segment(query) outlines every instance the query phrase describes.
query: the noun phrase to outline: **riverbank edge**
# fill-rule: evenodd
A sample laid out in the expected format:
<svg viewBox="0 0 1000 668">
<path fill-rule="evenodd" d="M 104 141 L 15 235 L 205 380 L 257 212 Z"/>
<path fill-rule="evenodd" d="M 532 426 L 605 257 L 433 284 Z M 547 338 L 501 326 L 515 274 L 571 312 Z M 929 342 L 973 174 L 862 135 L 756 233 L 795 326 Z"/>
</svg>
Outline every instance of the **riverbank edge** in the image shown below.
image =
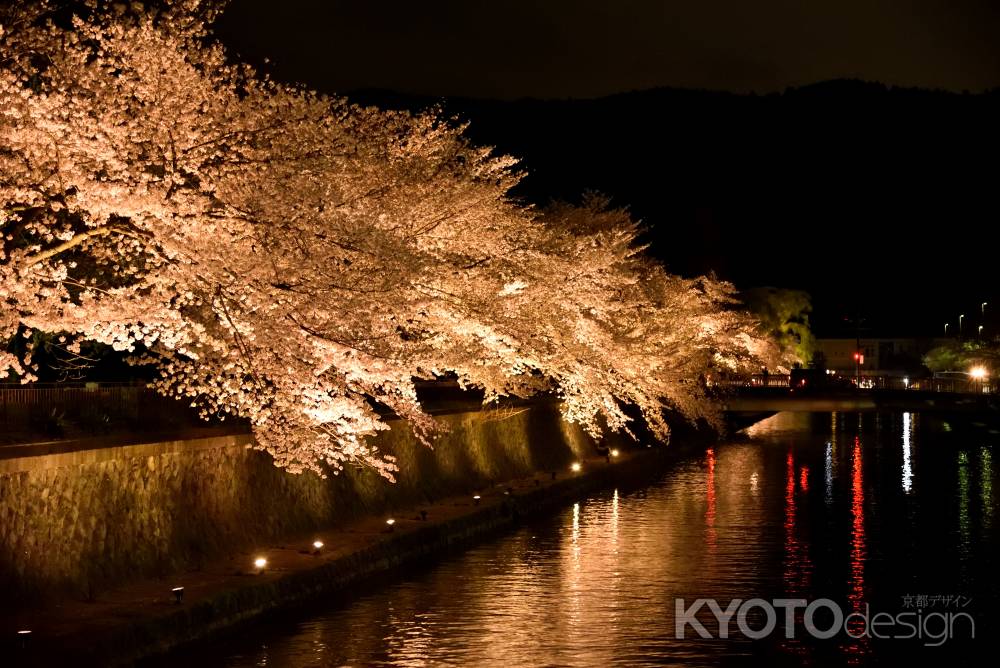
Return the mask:
<svg viewBox="0 0 1000 668">
<path fill-rule="evenodd" d="M 696 439 L 688 443 L 635 451 L 609 463 L 599 460 L 585 462 L 585 471 L 538 483 L 538 487 L 488 499 L 457 516 L 436 522 L 419 523 L 404 531 L 388 533 L 373 544 L 309 568 L 229 589 L 193 603 L 180 605 L 149 619 L 131 622 L 125 618 L 114 630 L 94 636 L 66 638 L 70 642 L 36 652 L 27 665 L 44 665 L 72 658 L 73 665 L 125 666 L 169 652 L 265 614 L 309 602 L 418 561 L 472 545 L 532 517 L 540 516 L 570 504 L 584 495 L 612 487 L 635 488 L 648 484 L 667 471 L 677 460 L 705 445 Z"/>
</svg>

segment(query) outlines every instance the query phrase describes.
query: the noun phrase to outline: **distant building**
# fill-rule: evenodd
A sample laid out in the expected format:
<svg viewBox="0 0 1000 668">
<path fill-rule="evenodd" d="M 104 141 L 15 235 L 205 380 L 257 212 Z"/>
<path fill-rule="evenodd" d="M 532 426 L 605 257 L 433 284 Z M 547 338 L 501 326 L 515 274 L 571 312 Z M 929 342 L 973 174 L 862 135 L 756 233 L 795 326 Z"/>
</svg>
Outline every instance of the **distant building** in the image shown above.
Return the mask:
<svg viewBox="0 0 1000 668">
<path fill-rule="evenodd" d="M 870 338 L 862 337 L 859 346 L 857 338 L 816 338 L 816 351 L 821 354 L 826 368 L 844 374 L 855 374 L 855 351 L 863 354 L 862 375 L 908 375 L 920 369 L 922 356 L 931 349 L 944 343 L 945 339 L 917 338 Z"/>
</svg>

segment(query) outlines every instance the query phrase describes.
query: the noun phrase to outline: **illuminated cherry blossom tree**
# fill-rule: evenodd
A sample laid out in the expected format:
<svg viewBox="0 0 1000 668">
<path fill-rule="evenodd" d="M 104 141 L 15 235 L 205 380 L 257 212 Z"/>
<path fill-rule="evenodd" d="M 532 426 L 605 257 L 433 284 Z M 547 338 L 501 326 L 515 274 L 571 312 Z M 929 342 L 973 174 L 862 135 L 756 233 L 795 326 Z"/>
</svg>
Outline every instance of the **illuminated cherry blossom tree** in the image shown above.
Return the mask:
<svg viewBox="0 0 1000 668">
<path fill-rule="evenodd" d="M 715 416 L 699 379 L 713 367 L 757 362 L 771 347 L 734 303 L 731 286 L 708 278 L 682 279 L 642 256 L 636 223 L 598 199 L 537 211 L 511 201 L 507 193 L 519 178 L 514 161 L 465 141 L 462 127 L 435 113 L 412 114 L 363 108 L 269 80 L 232 62 L 206 30 L 217 10 L 196 0 L 175 0 L 152 12 L 135 5 L 56 19 L 44 2 L 16 6 L 0 20 L 0 301 L 0 340 L 49 331 L 71 352 L 85 340 L 108 344 L 160 369 L 159 389 L 197 405 L 205 413 L 249 418 L 259 446 L 290 470 L 338 471 L 346 464 L 370 466 L 391 480 L 396 467 L 391 455 L 378 453 L 369 437 L 388 426 L 375 406 L 389 407 L 428 442 L 438 427 L 418 403 L 414 380 L 454 377 L 464 386 L 484 388 L 487 400 L 549 392 L 561 398 L 565 416 L 597 436 L 605 429 L 628 429 L 627 405 L 636 405 L 656 434 L 666 438 L 665 405 L 693 418 Z M 28 353 L 0 352 L 0 371 L 30 382 L 37 367 Z"/>
</svg>

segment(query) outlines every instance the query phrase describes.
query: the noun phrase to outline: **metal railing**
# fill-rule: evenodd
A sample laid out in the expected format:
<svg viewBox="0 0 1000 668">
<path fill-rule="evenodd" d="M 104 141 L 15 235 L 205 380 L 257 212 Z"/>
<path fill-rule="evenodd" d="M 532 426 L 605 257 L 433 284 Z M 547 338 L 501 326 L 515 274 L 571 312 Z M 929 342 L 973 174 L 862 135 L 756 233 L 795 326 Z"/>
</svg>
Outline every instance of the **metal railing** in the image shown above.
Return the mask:
<svg viewBox="0 0 1000 668">
<path fill-rule="evenodd" d="M 85 438 L 113 434 L 145 432 L 174 432 L 208 425 L 188 403 L 163 396 L 143 383 L 97 383 L 51 384 L 36 383 L 23 385 L 0 384 L 0 445 L 19 443 Z"/>
<path fill-rule="evenodd" d="M 69 403 L 98 401 L 107 406 L 125 410 L 137 407 L 139 397 L 157 397 L 156 392 L 142 384 L 115 383 L 59 384 L 45 384 L 40 383 L 23 385 L 7 384 L 0 384 L 0 406 L 17 405 L 54 406 Z"/>
<path fill-rule="evenodd" d="M 106 383 L 46 384 L 36 383 L 27 385 L 0 384 L 0 445 L 84 438 L 114 434 L 180 432 L 194 428 L 203 428 L 212 424 L 201 419 L 188 402 L 162 396 L 144 383 Z M 919 391 L 946 394 L 992 394 L 998 392 L 998 385 L 988 379 L 927 378 L 913 380 L 896 376 L 861 376 L 859 385 L 853 377 L 837 375 L 814 380 L 798 389 L 816 392 L 835 392 L 863 390 Z M 792 389 L 792 383 L 797 377 L 784 374 L 755 374 L 711 378 L 709 385 L 735 391 L 761 389 Z M 469 398 L 453 383 L 421 383 L 421 392 L 440 408 L 446 409 L 454 404 L 465 409 Z M 231 419 L 217 426 L 236 431 L 248 429 L 242 421 Z"/>
</svg>

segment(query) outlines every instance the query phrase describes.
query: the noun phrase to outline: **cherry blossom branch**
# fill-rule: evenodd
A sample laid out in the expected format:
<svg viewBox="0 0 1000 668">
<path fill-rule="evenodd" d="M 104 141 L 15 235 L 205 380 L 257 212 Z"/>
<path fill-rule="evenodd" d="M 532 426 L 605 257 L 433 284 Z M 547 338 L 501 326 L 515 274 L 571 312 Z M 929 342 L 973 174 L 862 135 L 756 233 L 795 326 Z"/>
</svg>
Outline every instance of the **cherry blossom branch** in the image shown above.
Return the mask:
<svg viewBox="0 0 1000 668">
<path fill-rule="evenodd" d="M 94 228 L 77 234 L 70 239 L 58 245 L 37 253 L 28 257 L 26 268 L 32 268 L 44 262 L 50 258 L 65 252 L 80 245 L 90 239 L 111 234 L 116 234 L 148 242 L 148 237 L 140 233 L 124 228 L 116 226 L 104 226 L 106 227 Z"/>
</svg>

